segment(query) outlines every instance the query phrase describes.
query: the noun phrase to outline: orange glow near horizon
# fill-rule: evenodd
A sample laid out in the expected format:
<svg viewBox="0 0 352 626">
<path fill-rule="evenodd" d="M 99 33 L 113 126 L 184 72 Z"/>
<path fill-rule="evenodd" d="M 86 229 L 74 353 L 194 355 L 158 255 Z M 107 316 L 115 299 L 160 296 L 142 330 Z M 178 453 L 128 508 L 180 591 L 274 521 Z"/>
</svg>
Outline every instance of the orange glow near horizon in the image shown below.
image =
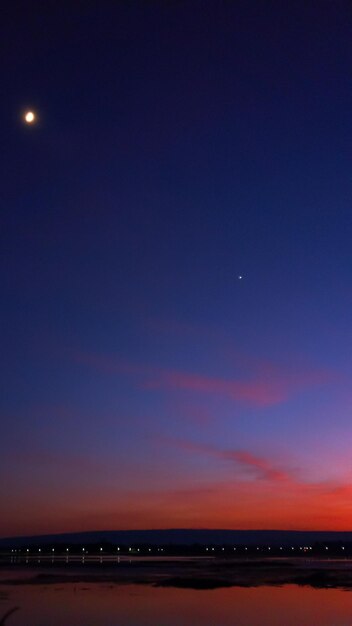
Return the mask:
<svg viewBox="0 0 352 626">
<path fill-rule="evenodd" d="M 352 528 L 352 485 L 339 486 L 327 484 L 308 485 L 296 484 L 292 481 L 259 481 L 215 484 L 193 489 L 188 487 L 183 489 L 129 493 L 121 494 L 116 499 L 105 493 L 91 495 L 86 492 L 80 500 L 67 494 L 58 498 L 54 509 L 49 497 L 47 502 L 33 501 L 31 508 L 29 503 L 24 502 L 21 517 L 8 510 L 2 517 L 0 531 L 1 536 L 71 532 L 95 530 L 186 528 L 258 529 L 347 531 Z"/>
</svg>

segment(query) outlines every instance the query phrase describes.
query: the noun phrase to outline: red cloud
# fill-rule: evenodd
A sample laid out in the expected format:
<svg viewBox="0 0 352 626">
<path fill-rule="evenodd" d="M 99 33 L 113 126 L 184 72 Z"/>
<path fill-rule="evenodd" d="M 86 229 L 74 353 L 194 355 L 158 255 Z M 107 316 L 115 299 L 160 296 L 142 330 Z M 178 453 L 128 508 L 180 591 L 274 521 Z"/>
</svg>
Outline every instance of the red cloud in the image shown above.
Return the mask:
<svg viewBox="0 0 352 626">
<path fill-rule="evenodd" d="M 284 481 L 290 479 L 289 475 L 285 472 L 273 466 L 265 459 L 255 456 L 248 452 L 244 451 L 223 451 L 223 458 L 233 460 L 255 470 L 258 476 L 265 479 L 276 481 Z"/>
</svg>

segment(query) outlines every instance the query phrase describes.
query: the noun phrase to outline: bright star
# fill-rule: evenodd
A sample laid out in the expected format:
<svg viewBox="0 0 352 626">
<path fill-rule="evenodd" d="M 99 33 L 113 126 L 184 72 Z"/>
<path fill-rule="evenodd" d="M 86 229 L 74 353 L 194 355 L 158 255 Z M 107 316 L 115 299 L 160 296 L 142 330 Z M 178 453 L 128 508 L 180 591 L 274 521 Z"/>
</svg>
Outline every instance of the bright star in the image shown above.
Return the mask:
<svg viewBox="0 0 352 626">
<path fill-rule="evenodd" d="M 27 111 L 24 116 L 25 122 L 29 124 L 31 124 L 35 122 L 36 117 L 34 112 L 32 111 Z"/>
</svg>

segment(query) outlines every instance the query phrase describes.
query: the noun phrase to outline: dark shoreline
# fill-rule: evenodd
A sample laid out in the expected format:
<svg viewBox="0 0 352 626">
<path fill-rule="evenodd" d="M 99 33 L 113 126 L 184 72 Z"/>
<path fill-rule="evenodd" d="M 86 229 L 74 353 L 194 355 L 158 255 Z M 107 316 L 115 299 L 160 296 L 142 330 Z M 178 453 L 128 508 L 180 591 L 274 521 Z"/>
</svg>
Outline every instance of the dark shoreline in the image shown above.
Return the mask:
<svg viewBox="0 0 352 626">
<path fill-rule="evenodd" d="M 132 584 L 141 584 L 162 587 L 175 587 L 187 589 L 212 589 L 235 586 L 245 587 L 276 586 L 291 584 L 321 588 L 332 588 L 352 590 L 352 561 L 348 559 L 325 560 L 321 559 L 228 559 L 214 558 L 212 559 L 191 559 L 184 561 L 168 559 L 155 561 L 141 559 L 127 560 L 117 563 L 106 562 L 66 563 L 0 563 L 0 586 L 29 585 L 46 585 L 68 583 L 107 583 L 119 585 Z"/>
</svg>

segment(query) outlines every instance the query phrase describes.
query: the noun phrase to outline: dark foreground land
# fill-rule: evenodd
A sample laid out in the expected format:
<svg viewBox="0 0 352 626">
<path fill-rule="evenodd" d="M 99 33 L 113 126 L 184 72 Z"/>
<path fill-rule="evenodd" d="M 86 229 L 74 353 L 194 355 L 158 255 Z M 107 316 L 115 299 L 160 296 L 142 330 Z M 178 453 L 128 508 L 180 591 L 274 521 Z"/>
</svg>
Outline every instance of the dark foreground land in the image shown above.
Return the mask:
<svg viewBox="0 0 352 626">
<path fill-rule="evenodd" d="M 329 588 L 352 589 L 352 560 L 348 559 L 288 558 L 242 559 L 202 558 L 176 559 L 166 557 L 158 559 L 126 558 L 115 560 L 94 560 L 82 562 L 72 561 L 54 562 L 50 560 L 38 562 L 34 560 L 20 561 L 11 563 L 4 561 L 0 563 L 0 585 L 23 585 L 77 583 L 144 584 L 158 586 L 197 589 L 211 589 L 234 586 L 251 587 L 266 585 L 278 586 L 288 584 L 307 585 L 318 588 Z"/>
</svg>

